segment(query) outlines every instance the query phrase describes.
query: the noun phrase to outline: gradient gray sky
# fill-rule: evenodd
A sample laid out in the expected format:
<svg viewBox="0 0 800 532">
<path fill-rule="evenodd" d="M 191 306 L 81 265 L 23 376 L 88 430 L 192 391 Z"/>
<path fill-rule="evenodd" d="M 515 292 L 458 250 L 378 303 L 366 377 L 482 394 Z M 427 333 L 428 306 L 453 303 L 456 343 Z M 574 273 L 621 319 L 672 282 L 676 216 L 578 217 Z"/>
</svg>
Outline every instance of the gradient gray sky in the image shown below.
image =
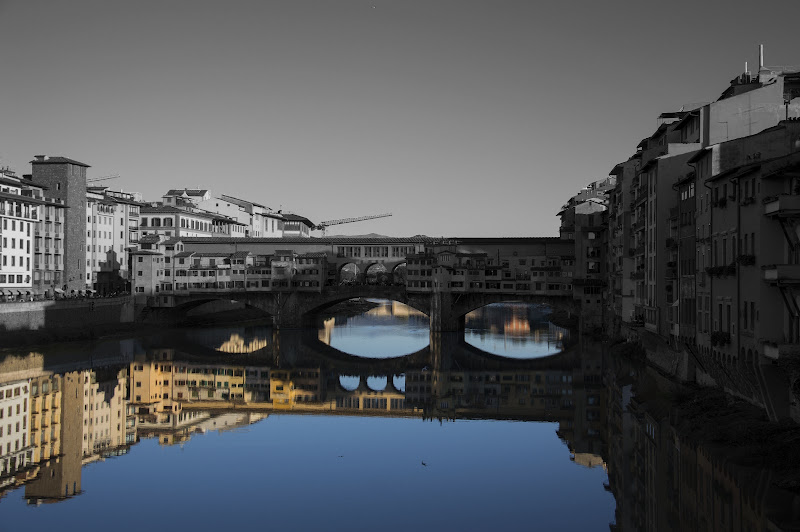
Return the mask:
<svg viewBox="0 0 800 532">
<path fill-rule="evenodd" d="M 197 185 L 299 213 L 315 221 L 392 211 L 392 218 L 343 226 L 335 233 L 452 236 L 545 236 L 557 234 L 557 210 L 582 185 L 602 177 L 633 152 L 639 140 L 655 131 L 657 114 L 694 102 L 713 101 L 748 62 L 756 69 L 758 43 L 765 44 L 767 64 L 800 64 L 797 36 L 800 2 L 597 2 L 474 1 L 460 0 L 107 1 L 0 1 L 0 164 L 28 174 L 34 154 L 64 155 L 90 164 L 89 178 L 118 173 L 123 177 L 106 184 L 158 199 L 167 189 Z"/>
</svg>

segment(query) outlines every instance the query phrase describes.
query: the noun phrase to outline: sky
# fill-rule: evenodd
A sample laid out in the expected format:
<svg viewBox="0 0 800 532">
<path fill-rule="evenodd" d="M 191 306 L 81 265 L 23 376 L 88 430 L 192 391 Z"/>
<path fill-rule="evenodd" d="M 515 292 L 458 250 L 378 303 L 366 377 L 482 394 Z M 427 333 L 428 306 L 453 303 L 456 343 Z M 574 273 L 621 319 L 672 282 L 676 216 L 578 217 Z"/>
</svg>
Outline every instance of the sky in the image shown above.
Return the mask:
<svg viewBox="0 0 800 532">
<path fill-rule="evenodd" d="M 0 0 L 0 165 L 27 174 L 34 155 L 62 155 L 90 164 L 89 178 L 120 175 L 102 183 L 156 201 L 170 188 L 201 187 L 303 215 L 314 222 L 390 212 L 392 217 L 339 226 L 328 233 L 479 237 L 483 236 L 557 236 L 559 207 L 587 183 L 606 177 L 614 165 L 630 157 L 639 141 L 655 130 L 659 113 L 715 100 L 747 62 L 756 70 L 758 44 L 764 44 L 767 65 L 800 65 L 796 33 L 800 1 L 690 1 L 652 2 L 440 0 L 84 1 Z"/>
</svg>

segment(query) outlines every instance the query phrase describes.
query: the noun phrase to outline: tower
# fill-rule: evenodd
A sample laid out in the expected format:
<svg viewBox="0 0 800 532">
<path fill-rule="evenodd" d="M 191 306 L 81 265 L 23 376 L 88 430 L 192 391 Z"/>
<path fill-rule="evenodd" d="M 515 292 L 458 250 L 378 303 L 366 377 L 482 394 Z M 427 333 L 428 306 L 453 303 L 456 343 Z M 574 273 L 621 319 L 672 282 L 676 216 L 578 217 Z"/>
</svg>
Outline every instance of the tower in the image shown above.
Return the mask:
<svg viewBox="0 0 800 532">
<path fill-rule="evenodd" d="M 32 180 L 36 183 L 48 187 L 47 196 L 63 200 L 67 208 L 65 209 L 63 239 L 62 246 L 64 255 L 63 260 L 63 288 L 68 292 L 85 288 L 87 283 L 85 266 L 86 254 L 86 215 L 87 210 L 86 195 L 87 188 L 86 171 L 89 165 L 64 157 L 51 157 L 44 155 L 36 155 L 32 163 Z"/>
</svg>

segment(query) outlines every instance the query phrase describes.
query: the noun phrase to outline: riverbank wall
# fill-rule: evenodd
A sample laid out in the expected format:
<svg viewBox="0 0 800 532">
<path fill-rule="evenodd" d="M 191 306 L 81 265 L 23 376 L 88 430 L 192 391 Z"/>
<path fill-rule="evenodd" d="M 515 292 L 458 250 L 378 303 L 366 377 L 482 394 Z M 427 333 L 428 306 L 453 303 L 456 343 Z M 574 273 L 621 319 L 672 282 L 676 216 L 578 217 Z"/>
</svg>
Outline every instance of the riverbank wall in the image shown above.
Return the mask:
<svg viewBox="0 0 800 532">
<path fill-rule="evenodd" d="M 639 345 L 643 352 L 646 362 L 666 375 L 681 382 L 692 382 L 705 387 L 718 387 L 731 396 L 742 399 L 753 405 L 763 409 L 772 420 L 790 418 L 800 421 L 800 409 L 797 405 L 797 399 L 793 393 L 788 374 L 769 360 L 758 360 L 751 363 L 742 363 L 734 365 L 725 364 L 711 356 L 706 355 L 688 345 L 677 347 L 670 345 L 659 336 L 641 327 L 622 326 L 621 333 L 626 339 Z"/>
<path fill-rule="evenodd" d="M 134 303 L 132 295 L 112 298 L 98 298 L 75 300 L 37 301 L 0 304 L 0 346 L 6 346 L 18 343 L 27 343 L 33 340 L 45 341 L 78 338 L 90 338 L 102 332 L 123 327 L 134 322 Z"/>
</svg>

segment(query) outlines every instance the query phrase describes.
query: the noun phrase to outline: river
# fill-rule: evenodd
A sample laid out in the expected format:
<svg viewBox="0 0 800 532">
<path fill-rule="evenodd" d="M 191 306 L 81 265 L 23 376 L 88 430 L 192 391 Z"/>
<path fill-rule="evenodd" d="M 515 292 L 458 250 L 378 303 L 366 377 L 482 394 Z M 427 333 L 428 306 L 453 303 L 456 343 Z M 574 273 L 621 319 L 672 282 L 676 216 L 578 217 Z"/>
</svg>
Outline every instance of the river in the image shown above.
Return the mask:
<svg viewBox="0 0 800 532">
<path fill-rule="evenodd" d="M 604 345 L 570 341 L 569 333 L 547 322 L 548 309 L 525 305 L 492 305 L 468 315 L 464 334 L 429 334 L 426 316 L 397 303 L 381 301 L 365 313 L 335 312 L 319 319 L 318 327 L 302 331 L 277 331 L 264 324 L 169 330 L 135 337 L 4 352 L 0 364 L 1 466 L 0 530 L 69 530 L 98 525 L 107 530 L 249 528 L 295 530 L 335 530 L 373 528 L 388 530 L 608 530 L 610 524 L 625 530 L 661 529 L 710 530 L 781 528 L 795 520 L 768 500 L 794 501 L 792 492 L 774 487 L 767 472 L 733 466 L 717 449 L 685 439 L 666 414 L 675 385 L 639 362 L 612 356 Z"/>
</svg>

